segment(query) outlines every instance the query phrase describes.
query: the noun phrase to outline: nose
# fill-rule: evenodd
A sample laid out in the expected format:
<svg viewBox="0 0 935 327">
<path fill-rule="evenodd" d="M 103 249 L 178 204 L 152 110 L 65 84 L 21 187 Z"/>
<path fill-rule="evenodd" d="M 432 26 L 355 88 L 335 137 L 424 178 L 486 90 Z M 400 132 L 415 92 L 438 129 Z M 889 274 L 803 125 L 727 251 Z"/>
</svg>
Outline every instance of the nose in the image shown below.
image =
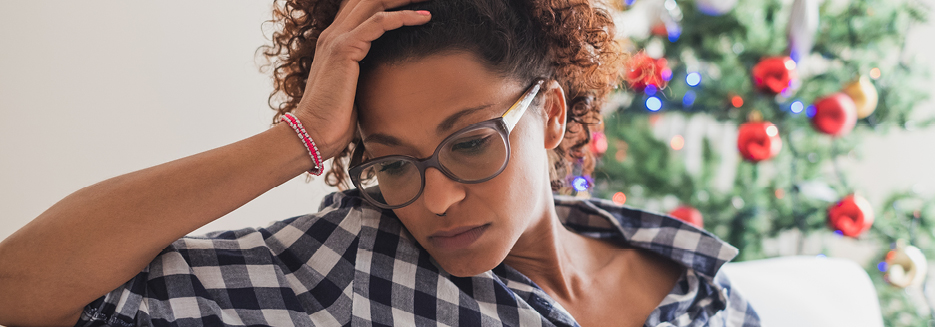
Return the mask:
<svg viewBox="0 0 935 327">
<path fill-rule="evenodd" d="M 430 168 L 425 171 L 425 187 L 422 194 L 422 200 L 426 208 L 433 213 L 437 215 L 444 215 L 452 205 L 464 199 L 465 193 L 464 185 L 450 179 L 436 168 Z"/>
</svg>

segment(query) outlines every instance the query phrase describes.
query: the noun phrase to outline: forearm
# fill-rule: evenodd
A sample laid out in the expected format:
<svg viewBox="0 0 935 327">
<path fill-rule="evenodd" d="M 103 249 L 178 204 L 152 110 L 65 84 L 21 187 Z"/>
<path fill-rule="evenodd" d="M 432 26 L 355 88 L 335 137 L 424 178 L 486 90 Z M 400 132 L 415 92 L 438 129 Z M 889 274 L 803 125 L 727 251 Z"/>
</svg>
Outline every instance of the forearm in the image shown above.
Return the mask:
<svg viewBox="0 0 935 327">
<path fill-rule="evenodd" d="M 311 160 L 295 133 L 284 123 L 269 130 L 233 144 L 160 165 L 110 179 L 82 189 L 66 197 L 0 244 L 0 324 L 22 324 L 55 313 L 66 321 L 79 313 L 84 305 L 124 283 L 135 275 L 171 242 L 237 208 L 272 188 L 285 182 L 311 167 Z"/>
</svg>

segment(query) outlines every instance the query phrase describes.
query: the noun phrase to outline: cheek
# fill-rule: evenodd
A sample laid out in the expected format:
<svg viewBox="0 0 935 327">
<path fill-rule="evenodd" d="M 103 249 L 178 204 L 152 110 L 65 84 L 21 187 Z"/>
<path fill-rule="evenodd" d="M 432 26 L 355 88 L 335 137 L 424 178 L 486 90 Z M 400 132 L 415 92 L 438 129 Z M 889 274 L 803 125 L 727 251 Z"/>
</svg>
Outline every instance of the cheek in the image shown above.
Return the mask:
<svg viewBox="0 0 935 327">
<path fill-rule="evenodd" d="M 511 240 L 515 240 L 525 229 L 531 221 L 538 217 L 542 210 L 543 195 L 550 192 L 549 185 L 547 153 L 541 145 L 543 141 L 542 135 L 532 134 L 527 127 L 526 131 L 520 129 L 514 130 L 511 140 L 511 156 L 509 164 L 501 175 L 487 183 L 480 184 L 473 187 L 473 194 L 484 202 L 480 205 L 493 211 L 509 230 Z"/>
</svg>

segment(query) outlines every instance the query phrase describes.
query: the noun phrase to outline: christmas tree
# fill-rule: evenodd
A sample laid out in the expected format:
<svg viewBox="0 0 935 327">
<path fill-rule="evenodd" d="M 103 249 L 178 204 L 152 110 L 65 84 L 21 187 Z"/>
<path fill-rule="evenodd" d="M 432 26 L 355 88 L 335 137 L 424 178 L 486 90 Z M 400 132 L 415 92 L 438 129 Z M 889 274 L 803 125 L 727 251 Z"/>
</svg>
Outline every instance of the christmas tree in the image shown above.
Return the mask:
<svg viewBox="0 0 935 327">
<path fill-rule="evenodd" d="M 739 261 L 776 256 L 764 248 L 764 241 L 795 230 L 802 240 L 809 236 L 845 237 L 879 245 L 878 259 L 865 268 L 876 285 L 887 326 L 923 326 L 932 318 L 928 304 L 905 290 L 921 291 L 927 257 L 935 256 L 931 244 L 935 236 L 935 202 L 908 191 L 895 194 L 883 203 L 868 203 L 848 181 L 849 175 L 838 166 L 841 156 L 859 157 L 862 136 L 930 125 L 934 120 L 912 121 L 913 108 L 927 96 L 920 86 L 928 74 L 902 53 L 909 27 L 926 20 L 927 8 L 911 1 L 860 0 L 846 1 L 789 0 L 738 1 L 734 0 L 659 1 L 641 0 L 648 4 L 639 14 L 650 17 L 651 34 L 624 38 L 633 50 L 624 85 L 604 115 L 603 125 L 593 127 L 591 150 L 599 159 L 594 173 L 574 178 L 566 192 L 612 199 L 619 203 L 668 211 L 671 215 L 703 227 L 741 249 Z M 736 130 L 735 147 L 725 152 L 716 140 L 724 129 Z M 719 171 L 731 157 L 742 157 L 725 185 L 718 186 L 724 174 Z M 671 122 L 684 132 L 660 137 L 659 121 Z M 619 15 L 630 14 L 633 0 L 615 5 Z M 688 141 L 699 145 L 694 156 L 680 152 Z M 814 254 L 803 250 L 800 242 L 796 254 Z"/>
</svg>

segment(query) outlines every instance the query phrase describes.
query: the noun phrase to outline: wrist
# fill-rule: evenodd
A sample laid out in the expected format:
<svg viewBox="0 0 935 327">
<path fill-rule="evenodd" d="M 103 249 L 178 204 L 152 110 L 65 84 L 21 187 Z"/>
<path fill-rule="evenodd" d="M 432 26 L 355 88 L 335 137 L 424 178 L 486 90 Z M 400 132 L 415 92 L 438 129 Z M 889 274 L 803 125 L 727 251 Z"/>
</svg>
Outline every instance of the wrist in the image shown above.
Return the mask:
<svg viewBox="0 0 935 327">
<path fill-rule="evenodd" d="M 280 122 L 288 125 L 293 130 L 303 146 L 312 162 L 312 167 L 307 171 L 311 174 L 318 176 L 323 172 L 323 161 L 319 148 L 298 117 L 297 117 L 291 113 L 285 113 L 280 117 Z"/>
<path fill-rule="evenodd" d="M 340 155 L 341 151 L 347 146 L 350 141 L 350 132 L 345 128 L 341 127 L 341 124 L 336 124 L 325 119 L 320 118 L 312 114 L 308 114 L 300 112 L 294 112 L 295 117 L 299 119 L 304 125 L 308 134 L 314 141 L 318 148 L 322 162 Z"/>
</svg>

